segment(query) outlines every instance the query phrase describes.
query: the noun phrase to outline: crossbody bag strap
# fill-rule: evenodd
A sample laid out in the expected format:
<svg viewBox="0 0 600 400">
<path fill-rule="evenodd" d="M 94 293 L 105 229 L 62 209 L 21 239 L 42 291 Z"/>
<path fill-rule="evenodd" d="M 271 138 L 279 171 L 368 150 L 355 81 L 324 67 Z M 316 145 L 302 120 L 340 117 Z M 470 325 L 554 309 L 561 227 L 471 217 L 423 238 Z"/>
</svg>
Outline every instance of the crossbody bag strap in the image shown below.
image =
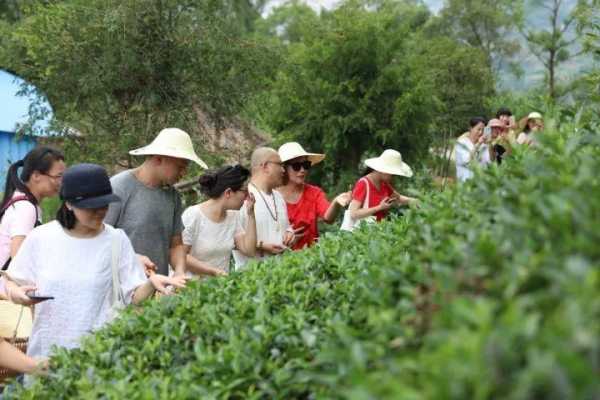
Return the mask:
<svg viewBox="0 0 600 400">
<path fill-rule="evenodd" d="M 369 183 L 368 178 L 364 177 L 361 179 L 363 179 L 366 185 L 366 195 L 365 200 L 363 203 L 363 207 L 364 209 L 368 209 L 369 208 L 370 198 L 370 187 Z"/>
<path fill-rule="evenodd" d="M 111 236 L 111 259 L 112 281 L 112 303 L 113 305 L 118 302 L 124 303 L 124 298 L 122 294 L 120 286 L 119 273 L 119 263 L 121 247 L 120 243 L 120 239 L 117 231 L 115 229 Z"/>
</svg>

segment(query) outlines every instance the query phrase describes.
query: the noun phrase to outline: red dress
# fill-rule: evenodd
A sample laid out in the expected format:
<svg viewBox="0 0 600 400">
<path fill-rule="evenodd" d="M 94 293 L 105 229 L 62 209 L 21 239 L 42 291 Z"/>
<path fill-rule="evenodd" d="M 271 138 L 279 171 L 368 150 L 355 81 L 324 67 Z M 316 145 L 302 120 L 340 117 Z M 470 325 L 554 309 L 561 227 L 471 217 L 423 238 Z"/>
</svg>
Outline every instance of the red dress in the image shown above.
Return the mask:
<svg viewBox="0 0 600 400">
<path fill-rule="evenodd" d="M 326 212 L 330 205 L 323 190 L 316 186 L 308 184 L 304 184 L 304 189 L 297 203 L 286 203 L 290 224 L 293 228 L 297 228 L 301 226 L 305 226 L 304 234 L 292 248 L 296 250 L 308 247 L 314 244 L 319 235 L 317 222 L 319 218 L 324 218 Z"/>
<path fill-rule="evenodd" d="M 369 198 L 368 207 L 371 208 L 379 205 L 384 198 L 391 196 L 395 192 L 392 186 L 386 182 L 381 182 L 379 191 L 375 186 L 366 176 L 357 182 L 352 192 L 352 199 L 361 202 L 362 205 L 366 196 L 366 190 L 365 179 L 369 185 Z M 377 221 L 383 220 L 388 213 L 388 211 L 380 211 L 375 214 Z"/>
</svg>

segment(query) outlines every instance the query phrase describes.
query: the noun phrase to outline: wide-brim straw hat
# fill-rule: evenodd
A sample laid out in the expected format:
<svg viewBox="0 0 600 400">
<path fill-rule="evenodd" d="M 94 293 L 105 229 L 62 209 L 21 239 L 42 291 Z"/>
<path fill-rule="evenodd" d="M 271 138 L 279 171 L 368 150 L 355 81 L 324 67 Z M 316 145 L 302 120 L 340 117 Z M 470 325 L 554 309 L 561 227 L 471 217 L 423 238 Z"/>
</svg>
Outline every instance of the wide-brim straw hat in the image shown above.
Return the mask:
<svg viewBox="0 0 600 400">
<path fill-rule="evenodd" d="M 379 157 L 367 159 L 365 163 L 367 166 L 376 171 L 393 175 L 397 175 L 407 177 L 412 177 L 413 173 L 412 169 L 407 164 L 402 161 L 402 156 L 398 151 L 390 149 L 386 149 Z"/>
<path fill-rule="evenodd" d="M 305 157 L 314 165 L 324 160 L 325 156 L 324 154 L 306 152 L 300 144 L 296 142 L 288 142 L 279 147 L 278 152 L 281 158 L 281 162 L 285 162 L 299 157 Z"/>
<path fill-rule="evenodd" d="M 198 157 L 194 150 L 190 136 L 182 130 L 177 128 L 165 128 L 157 136 L 149 145 L 131 151 L 128 153 L 135 156 L 152 155 L 160 155 L 189 160 L 197 164 L 206 169 L 208 168 L 207 164 Z"/>
</svg>

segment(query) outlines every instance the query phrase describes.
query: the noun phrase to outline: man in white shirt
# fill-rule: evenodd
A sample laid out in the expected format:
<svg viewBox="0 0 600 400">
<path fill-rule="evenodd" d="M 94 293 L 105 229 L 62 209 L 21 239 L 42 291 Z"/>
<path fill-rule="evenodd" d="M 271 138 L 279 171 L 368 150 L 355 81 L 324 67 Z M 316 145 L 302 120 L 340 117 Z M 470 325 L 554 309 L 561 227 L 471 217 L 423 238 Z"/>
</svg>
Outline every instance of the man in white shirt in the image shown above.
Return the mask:
<svg viewBox="0 0 600 400">
<path fill-rule="evenodd" d="M 255 258 L 261 259 L 267 256 L 280 254 L 295 242 L 301 235 L 300 229 L 295 231 L 290 227 L 285 200 L 281 194 L 274 189 L 282 184 L 284 171 L 280 157 L 276 150 L 266 147 L 256 148 L 251 157 L 251 178 L 248 187 L 249 192 L 253 194 L 255 199 L 254 213 L 255 213 L 257 241 L 257 249 Z M 237 268 L 242 268 L 250 259 L 237 251 L 233 251 Z M 247 213 L 244 205 L 240 211 L 241 226 L 246 226 Z"/>
<path fill-rule="evenodd" d="M 485 120 L 480 117 L 475 117 L 470 120 L 470 130 L 464 134 L 458 139 L 454 149 L 456 168 L 456 177 L 458 182 L 464 182 L 473 177 L 472 163 L 476 163 L 484 167 L 491 162 L 490 151 L 488 144 L 489 139 L 489 135 L 484 135 Z"/>
</svg>

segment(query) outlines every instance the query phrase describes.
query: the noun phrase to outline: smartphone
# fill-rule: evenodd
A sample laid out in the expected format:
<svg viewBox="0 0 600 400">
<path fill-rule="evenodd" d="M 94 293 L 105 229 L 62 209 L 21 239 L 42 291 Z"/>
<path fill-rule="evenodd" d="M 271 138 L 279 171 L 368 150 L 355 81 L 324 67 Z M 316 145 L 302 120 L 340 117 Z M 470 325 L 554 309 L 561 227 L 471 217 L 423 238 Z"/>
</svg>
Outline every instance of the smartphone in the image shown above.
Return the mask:
<svg viewBox="0 0 600 400">
<path fill-rule="evenodd" d="M 54 298 L 53 296 L 45 295 L 41 295 L 33 294 L 31 295 L 29 294 L 27 295 L 30 299 L 35 300 L 40 302 L 48 300 L 53 300 Z"/>
<path fill-rule="evenodd" d="M 491 137 L 491 127 L 487 126 L 485 127 L 484 128 L 484 134 L 483 132 L 484 137 L 488 138 Z"/>
</svg>

